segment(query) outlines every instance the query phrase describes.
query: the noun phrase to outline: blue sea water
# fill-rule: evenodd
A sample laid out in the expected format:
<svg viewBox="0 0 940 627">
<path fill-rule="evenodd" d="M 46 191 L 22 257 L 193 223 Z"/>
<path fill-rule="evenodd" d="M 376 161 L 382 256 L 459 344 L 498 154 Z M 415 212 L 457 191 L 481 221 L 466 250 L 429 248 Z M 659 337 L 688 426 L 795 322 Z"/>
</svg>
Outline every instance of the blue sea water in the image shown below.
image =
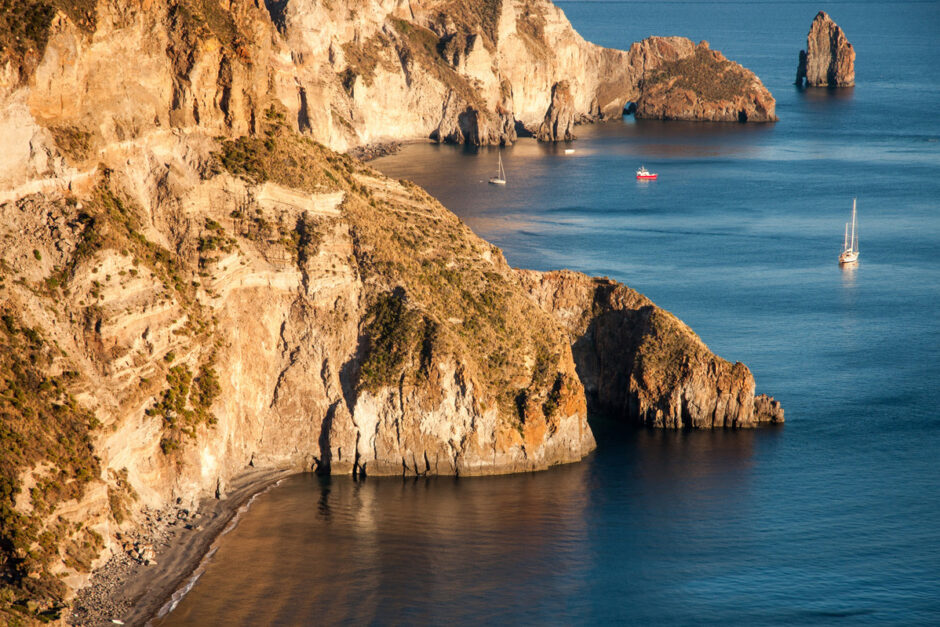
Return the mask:
<svg viewBox="0 0 940 627">
<path fill-rule="evenodd" d="M 496 149 L 469 150 L 447 146 L 415 145 L 373 164 L 391 176 L 412 179 L 430 191 L 481 235 L 501 247 L 512 265 L 544 270 L 565 267 L 622 280 L 685 320 L 717 354 L 750 365 L 759 388 L 783 401 L 788 422 L 780 429 L 676 433 L 626 429 L 593 417 L 599 450 L 582 463 L 531 475 L 465 480 L 352 480 L 297 476 L 259 498 L 237 528 L 226 536 L 193 591 L 160 624 L 496 623 L 807 624 L 940 624 L 940 117 L 940 3 L 936 2 L 559 2 L 577 29 L 592 42 L 622 48 L 652 33 L 702 39 L 757 73 L 777 99 L 777 125 L 663 123 L 630 119 L 579 128 L 573 154 L 525 139 L 502 152 L 510 184 L 501 189 L 485 183 L 495 170 Z M 811 21 L 822 8 L 843 28 L 857 52 L 855 89 L 799 90 L 793 86 L 797 59 Z M 858 197 L 861 258 L 857 269 L 839 269 L 836 260 L 853 197 Z M 632 172 L 642 163 L 660 174 L 656 182 L 636 182 Z"/>
</svg>

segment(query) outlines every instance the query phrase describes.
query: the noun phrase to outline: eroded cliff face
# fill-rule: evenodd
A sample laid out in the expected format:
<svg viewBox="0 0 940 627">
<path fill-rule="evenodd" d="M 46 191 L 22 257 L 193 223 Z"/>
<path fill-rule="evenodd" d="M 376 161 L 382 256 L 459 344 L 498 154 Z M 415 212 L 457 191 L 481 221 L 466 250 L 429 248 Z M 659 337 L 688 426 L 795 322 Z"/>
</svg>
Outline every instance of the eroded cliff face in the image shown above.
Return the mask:
<svg viewBox="0 0 940 627">
<path fill-rule="evenodd" d="M 338 151 L 373 142 L 425 138 L 477 144 L 513 143 L 518 133 L 537 134 L 544 140 L 566 139 L 570 132 L 547 132 L 555 127 L 620 115 L 626 103 L 641 100 L 643 79 L 659 67 L 693 55 L 695 46 L 684 38 L 652 37 L 624 51 L 601 48 L 581 39 L 559 9 L 546 0 L 510 0 L 490 2 L 375 0 L 351 2 L 233 0 L 223 5 L 213 0 L 84 0 L 80 2 L 24 0 L 34 31 L 10 31 L 0 62 L 0 134 L 18 139 L 0 158 L 2 182 L 40 187 L 43 180 L 97 158 L 98 153 L 117 143 L 137 142 L 149 134 L 194 129 L 225 135 L 256 132 L 258 119 L 272 102 L 288 112 L 289 125 Z M 735 111 L 748 110 L 748 121 L 773 119 L 773 100 L 754 78 L 733 98 Z M 713 105 L 686 108 L 681 116 L 724 120 L 709 113 Z M 736 101 L 751 100 L 761 116 Z"/>
<path fill-rule="evenodd" d="M 807 37 L 807 49 L 800 51 L 796 82 L 797 86 L 817 87 L 821 86 L 840 87 L 853 86 L 855 81 L 854 63 L 856 54 L 854 49 L 842 30 L 827 13 L 820 11 L 814 19 Z"/>
<path fill-rule="evenodd" d="M 11 577 L 26 578 L 31 571 L 57 590 L 56 575 L 78 586 L 118 531 L 143 506 L 159 507 L 178 498 L 194 504 L 199 495 L 218 490 L 250 466 L 361 475 L 490 474 L 535 470 L 578 460 L 594 447 L 583 391 L 564 331 L 517 288 L 515 275 L 502 256 L 418 187 L 390 179 L 293 133 L 274 109 L 259 125 L 261 136 L 219 141 L 198 135 L 160 137 L 116 151 L 80 186 L 52 189 L 0 204 L 4 249 L 0 263 L 6 341 L 33 349 L 37 357 L 10 368 L 0 400 L 4 424 L 18 441 L 31 435 L 17 431 L 35 411 L 75 437 L 4 460 L 4 481 L 18 517 L 3 528 L 15 558 L 4 564 Z M 84 561 L 69 558 L 68 545 L 87 544 Z M 43 533 L 53 530 L 57 541 L 43 544 Z M 36 423 L 33 437 L 48 430 Z"/>
</svg>

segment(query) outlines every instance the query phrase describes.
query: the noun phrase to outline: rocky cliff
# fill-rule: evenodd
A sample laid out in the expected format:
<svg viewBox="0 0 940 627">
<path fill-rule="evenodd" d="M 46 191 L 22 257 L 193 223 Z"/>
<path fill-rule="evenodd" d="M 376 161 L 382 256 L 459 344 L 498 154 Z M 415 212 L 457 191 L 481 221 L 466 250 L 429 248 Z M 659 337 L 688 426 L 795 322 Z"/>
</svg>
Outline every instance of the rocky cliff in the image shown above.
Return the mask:
<svg viewBox="0 0 940 627">
<path fill-rule="evenodd" d="M 707 42 L 700 42 L 690 54 L 660 65 L 656 70 L 645 73 L 639 84 L 640 95 L 636 103 L 636 117 L 653 119 L 725 122 L 776 122 L 774 98 L 753 72 L 727 59 L 719 52 L 710 50 Z"/>
<path fill-rule="evenodd" d="M 260 3 L 255 0 L 137 0 L 121 3 L 108 0 L 28 0 L 2 4 L 0 72 L 0 133 L 16 139 L 17 150 L 2 154 L 3 182 L 36 182 L 62 166 L 92 160 L 105 146 L 139 140 L 150 132 L 199 128 L 209 133 L 237 135 L 257 131 L 257 121 L 272 102 L 287 112 L 289 125 L 336 150 L 382 141 L 426 138 L 480 144 L 512 143 L 519 132 L 564 140 L 574 122 L 620 116 L 625 104 L 642 98 L 645 77 L 667 63 L 672 76 L 686 67 L 674 65 L 681 59 L 695 56 L 695 46 L 684 38 L 654 37 L 620 51 L 589 44 L 574 31 L 561 11 L 546 0 L 498 0 L 494 2 L 375 0 L 364 2 L 304 0 Z M 749 80 L 731 82 L 719 96 L 740 88 L 730 104 L 707 105 L 711 92 L 698 94 L 702 105 L 690 108 L 682 115 L 716 119 L 709 109 L 745 110 L 749 120 L 772 119 L 774 101 L 751 74 Z M 688 67 L 691 72 L 721 71 L 709 80 L 721 80 L 730 73 L 716 64 Z"/>
<path fill-rule="evenodd" d="M 519 271 L 521 284 L 539 306 L 554 317 L 568 332 L 579 377 L 591 404 L 608 414 L 650 426 L 672 428 L 752 427 L 762 423 L 783 423 L 784 414 L 779 402 L 763 395 L 755 399 L 753 376 L 745 365 L 739 362 L 733 364 L 713 354 L 690 328 L 673 315 L 657 307 L 648 298 L 621 284 L 568 271 L 545 273 Z"/>
<path fill-rule="evenodd" d="M 797 86 L 809 86 L 814 87 L 825 86 L 838 87 L 853 86 L 855 81 L 855 73 L 854 69 L 855 53 L 853 46 L 848 41 L 842 29 L 824 12 L 820 11 L 814 19 L 807 37 L 807 50 L 800 50 L 796 81 Z"/>
<path fill-rule="evenodd" d="M 259 124 L 259 136 L 224 140 L 170 134 L 114 151 L 111 159 L 82 181 L 0 204 L 5 246 L 0 263 L 6 362 L 0 404 L 3 431 L 4 537 L 9 543 L 8 577 L 25 582 L 34 573 L 53 596 L 60 593 L 56 575 L 75 586 L 136 510 L 219 490 L 246 468 L 285 468 L 360 475 L 488 474 L 534 470 L 579 459 L 594 447 L 583 392 L 565 333 L 518 288 L 516 276 L 497 249 L 476 237 L 458 219 L 413 185 L 389 180 L 290 131 L 272 109 Z"/>
<path fill-rule="evenodd" d="M 333 149 L 377 139 L 438 132 L 442 139 L 484 143 L 511 136 L 521 119 L 545 125 L 552 138 L 564 138 L 573 117 L 616 111 L 634 88 L 621 80 L 693 49 L 686 40 L 650 40 L 626 53 L 593 48 L 578 38 L 556 8 L 544 3 L 373 3 L 361 10 L 344 3 L 165 0 L 56 2 L 0 3 L 5 22 L 0 88 L 0 346 L 0 577 L 0 616 L 54 617 L 70 590 L 82 585 L 144 509 L 179 503 L 191 508 L 207 492 L 224 497 L 230 481 L 248 469 L 291 469 L 361 475 L 488 474 L 533 470 L 580 459 L 595 446 L 586 411 L 587 399 L 612 407 L 637 407 L 637 416 L 664 426 L 743 426 L 754 422 L 753 381 L 744 367 L 725 368 L 688 329 L 647 301 L 639 314 L 622 308 L 633 292 L 611 285 L 620 300 L 601 305 L 587 276 L 518 274 L 500 255 L 421 189 L 383 176 Z M 569 283 L 584 321 L 591 311 L 619 325 L 584 349 L 588 327 L 571 326 L 553 294 Z M 452 81 L 457 66 L 471 73 L 513 56 L 534 66 L 511 65 L 489 92 Z M 567 80 L 547 51 L 607 74 L 589 87 Z M 553 36 L 573 47 L 544 48 Z"/>
</svg>

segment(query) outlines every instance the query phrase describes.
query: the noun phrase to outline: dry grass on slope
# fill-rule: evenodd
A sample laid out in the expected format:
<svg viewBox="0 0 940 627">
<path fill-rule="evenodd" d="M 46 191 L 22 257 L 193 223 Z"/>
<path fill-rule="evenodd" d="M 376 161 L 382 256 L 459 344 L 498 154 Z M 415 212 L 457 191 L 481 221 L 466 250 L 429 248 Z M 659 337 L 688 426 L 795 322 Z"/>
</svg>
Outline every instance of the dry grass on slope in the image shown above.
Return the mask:
<svg viewBox="0 0 940 627">
<path fill-rule="evenodd" d="M 668 84 L 671 90 L 684 89 L 694 92 L 701 100 L 709 101 L 732 100 L 744 92 L 750 83 L 753 75 L 739 65 L 726 59 L 718 53 L 699 44 L 693 55 L 665 65 L 653 72 L 643 79 L 641 89 Z"/>
</svg>

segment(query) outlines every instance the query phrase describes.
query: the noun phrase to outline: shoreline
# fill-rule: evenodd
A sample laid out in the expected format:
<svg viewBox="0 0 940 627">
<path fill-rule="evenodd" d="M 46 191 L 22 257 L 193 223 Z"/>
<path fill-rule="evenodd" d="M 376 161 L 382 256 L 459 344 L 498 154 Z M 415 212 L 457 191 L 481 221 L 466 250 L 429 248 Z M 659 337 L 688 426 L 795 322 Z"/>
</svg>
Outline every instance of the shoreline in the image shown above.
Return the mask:
<svg viewBox="0 0 940 627">
<path fill-rule="evenodd" d="M 111 558 L 95 571 L 89 584 L 78 591 L 62 624 L 77 626 L 100 626 L 112 624 L 149 625 L 173 611 L 197 582 L 217 549 L 216 543 L 223 536 L 237 527 L 241 515 L 247 512 L 254 499 L 277 486 L 286 478 L 305 472 L 296 468 L 281 468 L 246 472 L 231 480 L 224 497 L 220 499 L 208 494 L 200 500 L 198 509 L 191 515 L 183 506 L 170 504 L 159 510 L 145 510 L 137 529 L 120 533 Z M 145 560 L 134 556 L 138 545 L 153 548 Z M 546 472 L 553 467 L 508 473 L 514 475 Z M 754 429 L 772 429 L 783 425 L 759 423 Z M 581 464 L 587 456 L 595 453 L 596 449 L 581 459 L 561 465 Z M 647 426 L 634 425 L 632 429 L 660 431 Z M 721 432 L 734 429 L 704 430 Z M 391 475 L 383 478 L 395 478 L 399 475 Z M 482 476 L 507 476 L 498 474 Z"/>
<path fill-rule="evenodd" d="M 167 607 L 171 610 L 185 594 L 178 593 L 191 587 L 195 581 L 193 577 L 211 554 L 216 540 L 232 529 L 239 516 L 254 497 L 275 486 L 283 479 L 297 473 L 297 469 L 257 470 L 232 479 L 224 499 L 207 496 L 200 500 L 199 508 L 191 518 L 182 507 L 172 505 L 148 513 L 139 525 L 141 544 L 154 547 L 150 560 L 135 560 L 129 551 L 118 546 L 107 563 L 96 570 L 91 582 L 76 594 L 65 622 L 70 625 L 93 625 L 112 624 L 116 619 L 126 624 L 150 624 Z"/>
<path fill-rule="evenodd" d="M 348 150 L 346 154 L 363 162 L 368 162 L 386 156 L 398 153 L 405 144 L 422 142 L 420 140 L 388 140 L 390 141 L 377 142 L 362 144 Z"/>
</svg>

